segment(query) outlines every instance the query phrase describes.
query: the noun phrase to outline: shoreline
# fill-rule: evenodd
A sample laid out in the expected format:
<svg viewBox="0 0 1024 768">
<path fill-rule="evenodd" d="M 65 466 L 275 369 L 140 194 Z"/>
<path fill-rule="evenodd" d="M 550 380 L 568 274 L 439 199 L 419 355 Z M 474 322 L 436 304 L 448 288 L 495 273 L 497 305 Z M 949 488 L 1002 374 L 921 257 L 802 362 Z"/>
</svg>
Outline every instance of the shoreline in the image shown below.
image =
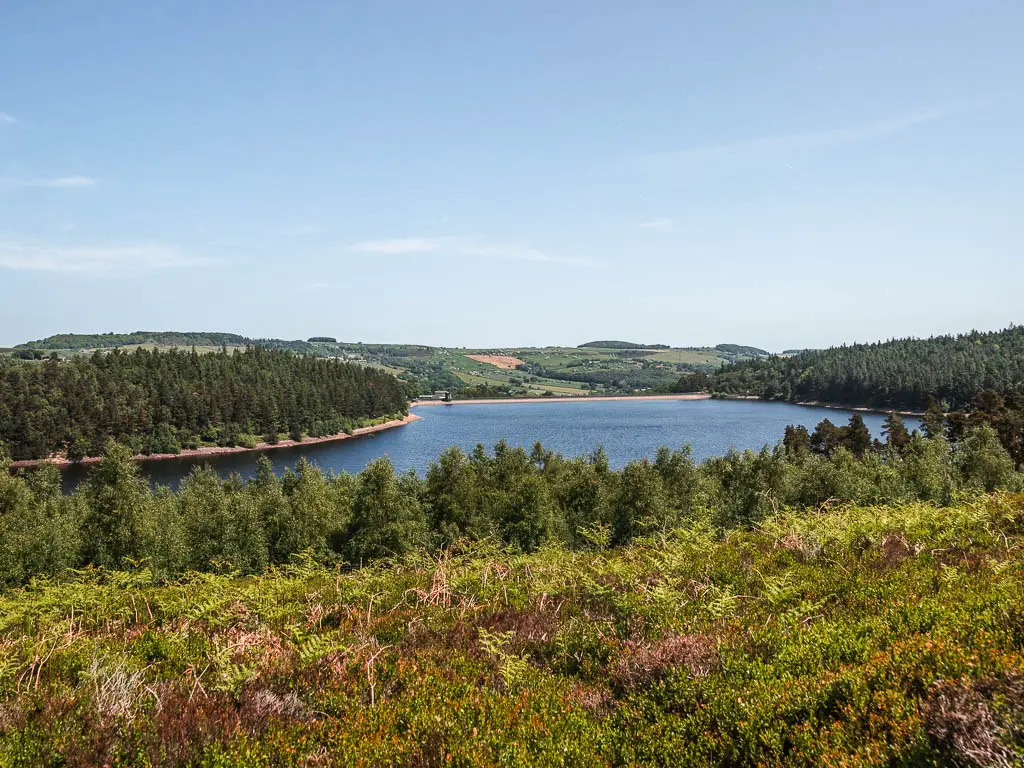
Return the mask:
<svg viewBox="0 0 1024 768">
<path fill-rule="evenodd" d="M 892 412 L 900 416 L 922 417 L 926 414 L 922 411 L 916 411 L 889 409 L 882 409 L 859 406 L 845 406 L 832 404 L 828 404 L 814 401 L 800 401 L 792 404 L 803 406 L 823 408 L 881 415 L 887 415 Z"/>
<path fill-rule="evenodd" d="M 306 439 L 300 442 L 288 439 L 273 444 L 262 442 L 251 448 L 240 446 L 212 446 L 195 449 L 185 449 L 176 454 L 167 453 L 155 454 L 138 454 L 134 457 L 137 462 L 161 461 L 253 452 L 261 452 L 275 449 L 318 444 L 343 440 L 384 431 L 422 420 L 420 416 L 411 413 L 400 419 L 394 419 L 380 424 L 357 428 L 350 434 L 343 432 L 332 435 Z M 47 464 L 63 469 L 74 465 L 94 465 L 102 462 L 102 457 L 88 457 L 76 463 L 60 456 L 42 459 L 17 460 L 11 463 L 11 469 L 34 468 Z"/>
<path fill-rule="evenodd" d="M 395 419 L 376 425 L 357 428 L 350 434 L 344 432 L 316 438 L 308 438 L 300 442 L 286 439 L 274 444 L 261 442 L 250 448 L 242 446 L 211 446 L 195 449 L 184 449 L 180 453 L 136 454 L 133 458 L 139 462 L 150 462 L 256 452 L 333 442 L 380 432 L 406 425 L 424 419 L 410 411 L 416 407 L 426 407 L 475 404 L 487 405 L 515 403 L 539 404 L 543 403 L 637 401 L 693 401 L 714 399 L 709 393 L 674 393 L 676 394 L 600 396 L 569 396 L 465 399 L 446 401 L 414 401 L 409 404 L 410 413 L 401 419 Z M 41 459 L 24 459 L 11 462 L 10 469 L 31 469 L 46 465 L 52 465 L 62 469 L 77 465 L 96 465 L 102 461 L 102 457 L 86 457 L 76 463 L 60 456 Z M 863 407 L 854 407 L 810 401 L 799 401 L 791 405 L 878 414 L 883 415 L 893 412 L 902 416 L 922 417 L 924 412 L 898 410 L 894 411 Z M 735 396 L 720 399 L 733 400 L 749 400 L 763 402 L 787 402 L 764 399 L 756 396 Z"/>
<path fill-rule="evenodd" d="M 465 404 L 539 403 L 562 402 L 594 402 L 627 401 L 672 400 L 703 400 L 712 399 L 710 394 L 702 393 L 682 393 L 678 394 L 643 395 L 637 396 L 624 395 L 620 396 L 566 396 L 463 399 L 447 401 L 433 400 L 411 402 L 409 408 L 425 406 L 429 407 Z"/>
<path fill-rule="evenodd" d="M 885 415 L 892 413 L 902 416 L 910 416 L 919 418 L 925 415 L 925 411 L 917 411 L 875 408 L 862 406 L 851 406 L 815 401 L 799 401 L 793 402 L 782 400 L 768 399 L 752 395 L 723 396 L 718 399 L 729 400 L 736 400 L 755 401 L 769 403 L 781 403 L 798 406 L 819 408 Z"/>
</svg>

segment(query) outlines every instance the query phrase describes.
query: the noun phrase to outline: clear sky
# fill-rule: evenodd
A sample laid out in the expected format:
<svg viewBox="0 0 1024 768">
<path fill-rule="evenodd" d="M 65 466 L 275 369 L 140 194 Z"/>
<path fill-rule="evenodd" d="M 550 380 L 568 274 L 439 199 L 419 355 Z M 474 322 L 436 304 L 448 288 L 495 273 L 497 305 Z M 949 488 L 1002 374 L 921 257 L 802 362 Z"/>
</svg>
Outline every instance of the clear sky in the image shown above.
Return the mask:
<svg viewBox="0 0 1024 768">
<path fill-rule="evenodd" d="M 575 344 L 602 337 L 693 346 L 729 342 L 779 349 L 999 327 L 1024 321 L 1024 7 L 1020 0 L 708 1 L 652 0 L 414 0 L 386 2 L 126 0 L 87 3 L 34 1 L 0 3 L 0 346 L 65 331 L 216 330 L 289 338 L 326 334 L 346 340 L 476 346 Z"/>
</svg>

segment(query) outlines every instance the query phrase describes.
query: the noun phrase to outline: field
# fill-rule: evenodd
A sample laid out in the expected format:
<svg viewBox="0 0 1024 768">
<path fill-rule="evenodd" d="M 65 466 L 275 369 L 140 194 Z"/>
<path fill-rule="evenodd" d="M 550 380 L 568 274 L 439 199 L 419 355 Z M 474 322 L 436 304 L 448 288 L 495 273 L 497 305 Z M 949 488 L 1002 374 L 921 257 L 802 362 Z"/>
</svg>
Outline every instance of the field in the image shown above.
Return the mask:
<svg viewBox="0 0 1024 768">
<path fill-rule="evenodd" d="M 227 334 L 198 334 L 142 332 L 131 334 L 90 336 L 66 335 L 39 340 L 14 350 L 14 355 L 34 351 L 45 357 L 54 352 L 62 357 L 92 353 L 96 348 L 146 349 L 195 346 L 202 353 L 220 350 L 210 341 L 222 341 L 229 350 L 242 348 L 240 342 L 260 344 L 372 365 L 407 380 L 417 392 L 424 393 L 439 389 L 482 388 L 484 394 L 514 396 L 538 396 L 547 393 L 565 395 L 638 393 L 674 385 L 682 375 L 695 371 L 712 372 L 723 365 L 745 358 L 730 346 L 674 348 L 665 347 L 632 349 L 627 346 L 599 347 L 530 347 L 491 349 L 450 348 L 395 344 L 371 344 L 318 341 L 253 340 Z"/>
<path fill-rule="evenodd" d="M 504 370 L 511 370 L 524 363 L 523 361 L 511 356 L 485 355 L 465 355 L 470 359 L 480 362 L 489 364 Z"/>
<path fill-rule="evenodd" d="M 708 365 L 718 366 L 724 362 L 732 362 L 729 358 L 714 350 L 684 349 L 669 349 L 667 350 L 654 350 L 652 354 L 643 358 L 651 361 L 670 364 Z"/>
<path fill-rule="evenodd" d="M 712 370 L 739 358 L 713 349 L 608 349 L 593 347 L 545 347 L 541 348 L 509 348 L 481 350 L 456 350 L 433 348 L 415 361 L 417 365 L 434 365 L 452 375 L 464 385 L 504 389 L 513 395 L 536 396 L 548 392 L 555 394 L 627 394 L 647 391 L 672 385 L 685 373 L 696 370 Z M 391 364 L 401 368 L 401 362 L 391 359 Z"/>
<path fill-rule="evenodd" d="M 520 384 L 511 377 L 475 372 L 468 372 L 456 370 L 455 374 L 459 380 L 469 386 L 507 387 L 517 389 L 516 394 L 526 397 L 534 397 L 549 392 L 556 395 L 574 395 L 581 396 L 586 394 L 581 385 L 554 379 L 538 378 L 531 382 Z"/>
<path fill-rule="evenodd" d="M 129 573 L 88 570 L 63 583 L 40 580 L 0 598 L 0 763 L 5 765 L 414 766 L 758 765 L 763 766 L 1019 765 L 1024 736 L 1024 500 L 997 494 L 941 509 L 923 504 L 872 508 L 846 507 L 800 516 L 782 513 L 753 530 L 718 537 L 698 526 L 666 539 L 605 550 L 607 532 L 595 527 L 590 552 L 548 548 L 527 556 L 479 545 L 353 571 L 337 571 L 302 562 L 253 578 L 199 574 L 161 585 L 145 570 Z"/>
</svg>

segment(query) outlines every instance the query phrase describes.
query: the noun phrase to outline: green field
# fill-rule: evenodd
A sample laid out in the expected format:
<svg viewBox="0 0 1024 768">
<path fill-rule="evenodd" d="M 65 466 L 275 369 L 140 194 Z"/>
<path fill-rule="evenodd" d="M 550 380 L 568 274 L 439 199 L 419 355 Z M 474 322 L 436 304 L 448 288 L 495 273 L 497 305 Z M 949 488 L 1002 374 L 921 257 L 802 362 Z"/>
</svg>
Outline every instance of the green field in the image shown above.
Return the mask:
<svg viewBox="0 0 1024 768">
<path fill-rule="evenodd" d="M 271 340 L 255 340 L 229 334 L 162 332 L 138 332 L 130 334 L 80 335 L 66 334 L 20 345 L 12 354 L 34 353 L 41 357 L 56 353 L 59 358 L 92 353 L 98 349 L 137 349 L 194 348 L 202 354 L 222 349 L 211 342 L 221 341 L 230 350 L 255 345 L 289 349 L 297 353 L 339 358 L 376 367 L 407 380 L 413 393 L 425 393 L 436 389 L 457 390 L 468 387 L 485 387 L 506 396 L 537 396 L 548 392 L 558 395 L 607 394 L 631 394 L 670 387 L 683 375 L 697 371 L 711 372 L 726 364 L 749 358 L 722 349 L 707 347 L 649 347 L 629 348 L 621 341 L 610 347 L 520 347 L 485 349 L 450 348 L 415 345 Z M 523 361 L 525 370 L 507 370 L 468 358 L 468 354 L 511 356 Z"/>
<path fill-rule="evenodd" d="M 647 391 L 672 386 L 681 375 L 698 370 L 712 371 L 739 358 L 709 348 L 631 349 L 585 347 L 545 347 L 457 350 L 461 357 L 445 357 L 445 364 L 461 379 L 472 384 L 486 383 L 492 386 L 513 386 L 531 395 L 538 390 L 549 390 L 555 393 L 582 394 L 586 393 L 623 394 Z M 523 361 L 523 370 L 508 371 L 487 363 L 468 359 L 467 355 L 489 355 L 513 357 Z"/>
<path fill-rule="evenodd" d="M 522 394 L 535 394 L 539 391 L 551 391 L 556 394 L 582 394 L 587 393 L 624 394 L 655 389 L 673 384 L 682 375 L 697 370 L 708 371 L 741 359 L 710 348 L 641 349 L 637 350 L 569 347 L 519 348 L 513 347 L 484 349 L 436 349 L 430 355 L 436 362 L 470 385 L 486 384 L 491 386 L 512 387 Z M 513 357 L 523 361 L 526 370 L 504 370 L 488 363 L 470 359 L 467 355 L 489 355 Z"/>
</svg>

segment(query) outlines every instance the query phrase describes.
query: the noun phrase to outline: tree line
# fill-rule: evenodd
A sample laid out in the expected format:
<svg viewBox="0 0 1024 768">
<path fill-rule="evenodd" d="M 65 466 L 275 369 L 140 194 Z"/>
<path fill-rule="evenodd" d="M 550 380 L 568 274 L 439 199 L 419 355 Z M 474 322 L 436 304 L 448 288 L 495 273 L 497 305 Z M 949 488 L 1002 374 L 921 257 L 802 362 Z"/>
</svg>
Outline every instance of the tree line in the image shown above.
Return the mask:
<svg viewBox="0 0 1024 768">
<path fill-rule="evenodd" d="M 17 349 L 54 350 L 83 350 L 134 346 L 151 344 L 177 347 L 206 346 L 219 347 L 223 346 L 240 347 L 252 345 L 252 340 L 237 334 L 217 332 L 141 331 L 128 333 L 78 334 L 58 334 L 19 345 Z"/>
<path fill-rule="evenodd" d="M 603 386 L 626 392 L 642 389 L 651 389 L 664 387 L 666 383 L 674 380 L 675 372 L 660 367 L 655 363 L 641 360 L 641 367 L 632 367 L 615 370 L 575 370 L 555 369 L 532 363 L 525 363 L 517 366 L 517 370 L 529 375 L 556 380 L 577 382 Z M 681 364 L 689 368 L 691 364 Z"/>
<path fill-rule="evenodd" d="M 812 432 L 791 426 L 778 446 L 695 462 L 689 449 L 660 449 L 654 460 L 641 459 L 613 471 L 601 449 L 588 456 L 567 458 L 537 445 L 530 451 L 501 442 L 490 452 L 479 446 L 469 454 L 451 447 L 423 475 L 396 473 L 387 458 L 378 459 L 357 475 L 326 475 L 305 460 L 278 479 L 264 458 L 253 480 L 221 479 L 209 468 L 195 469 L 174 494 L 163 487 L 153 491 L 139 473 L 130 448 L 109 442 L 104 460 L 74 493 L 63 495 L 58 471 L 51 465 L 22 475 L 9 473 L 5 458 L 0 458 L 0 584 L 18 585 L 38 574 L 56 575 L 68 569 L 90 566 L 125 569 L 143 561 L 159 575 L 229 569 L 251 574 L 301 555 L 327 563 L 359 564 L 465 540 L 491 540 L 528 552 L 555 540 L 577 549 L 619 545 L 701 523 L 722 530 L 753 526 L 780 508 L 811 509 L 828 502 L 882 503 L 922 500 L 945 505 L 961 493 L 1024 489 L 1024 479 L 989 423 L 967 425 L 952 442 L 944 422 L 925 422 L 925 434 L 910 433 L 896 414 L 888 417 L 884 443 L 873 439 L 857 413 L 842 427 L 825 420 Z"/>
<path fill-rule="evenodd" d="M 14 459 L 35 459 L 63 453 L 73 460 L 102 453 L 110 438 L 140 453 L 174 453 L 203 445 L 250 445 L 259 440 L 275 442 L 283 432 L 295 438 L 333 434 L 358 425 L 361 421 L 407 412 L 407 388 L 393 376 L 377 369 L 253 346 L 243 351 L 200 354 L 193 350 L 149 351 L 141 349 L 128 353 L 116 350 L 59 361 L 51 359 L 35 362 L 0 357 L 0 437 Z"/>
<path fill-rule="evenodd" d="M 664 344 L 642 344 L 624 341 L 610 340 L 594 341 L 581 344 L 576 347 L 581 349 L 590 348 L 628 350 L 640 350 L 644 349 L 657 350 L 669 349 L 671 346 Z"/>
<path fill-rule="evenodd" d="M 681 377 L 675 388 L 680 391 L 704 391 L 791 401 L 817 401 L 842 405 L 901 410 L 905 409 L 924 410 L 933 398 L 944 411 L 967 410 L 979 393 L 989 389 L 1024 406 L 1024 327 L 1011 327 L 1002 331 L 987 333 L 973 332 L 955 336 L 939 336 L 927 339 L 903 339 L 871 344 L 846 345 L 825 350 L 807 350 L 788 357 L 775 357 L 745 361 L 723 367 L 708 375 L 698 373 Z"/>
</svg>

